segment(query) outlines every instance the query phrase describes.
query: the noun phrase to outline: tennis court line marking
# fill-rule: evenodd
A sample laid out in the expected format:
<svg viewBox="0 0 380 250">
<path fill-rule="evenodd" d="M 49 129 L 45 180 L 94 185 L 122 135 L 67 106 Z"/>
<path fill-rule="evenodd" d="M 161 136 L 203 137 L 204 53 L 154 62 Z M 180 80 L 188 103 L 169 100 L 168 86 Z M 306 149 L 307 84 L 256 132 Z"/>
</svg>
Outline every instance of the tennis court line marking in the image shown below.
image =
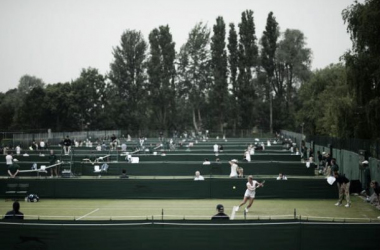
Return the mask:
<svg viewBox="0 0 380 250">
<path fill-rule="evenodd" d="M 236 211 L 235 208 L 236 210 L 236 206 L 233 206 L 232 208 L 232 212 L 230 218 L 232 220 L 234 220 Z"/>
<path fill-rule="evenodd" d="M 85 214 L 85 215 L 80 217 L 74 220 L 79 220 L 89 215 L 98 211 L 99 210 L 101 209 L 98 208 L 94 210 L 89 213 Z"/>
</svg>

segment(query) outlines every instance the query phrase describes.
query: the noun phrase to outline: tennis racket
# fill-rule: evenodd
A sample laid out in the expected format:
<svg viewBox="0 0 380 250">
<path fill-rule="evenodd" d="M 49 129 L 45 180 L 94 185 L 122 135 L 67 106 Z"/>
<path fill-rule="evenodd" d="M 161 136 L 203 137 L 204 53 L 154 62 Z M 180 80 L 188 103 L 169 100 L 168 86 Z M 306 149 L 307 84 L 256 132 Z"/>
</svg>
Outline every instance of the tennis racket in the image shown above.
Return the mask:
<svg viewBox="0 0 380 250">
<path fill-rule="evenodd" d="M 265 182 L 265 180 L 259 184 L 255 186 L 253 190 L 255 190 L 260 187 L 262 187 Z"/>
<path fill-rule="evenodd" d="M 260 184 L 255 188 L 263 187 L 263 186 L 265 182 L 265 180 L 264 180 L 260 183 L 262 184 Z"/>
</svg>

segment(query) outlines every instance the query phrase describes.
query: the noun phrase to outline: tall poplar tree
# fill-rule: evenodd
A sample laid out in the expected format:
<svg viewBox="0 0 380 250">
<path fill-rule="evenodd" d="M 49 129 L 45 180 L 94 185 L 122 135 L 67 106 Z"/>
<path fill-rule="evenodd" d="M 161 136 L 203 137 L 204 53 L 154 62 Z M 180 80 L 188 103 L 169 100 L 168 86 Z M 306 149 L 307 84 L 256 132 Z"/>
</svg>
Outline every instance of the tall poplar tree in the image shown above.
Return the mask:
<svg viewBox="0 0 380 250">
<path fill-rule="evenodd" d="M 187 41 L 181 48 L 179 55 L 178 77 L 179 79 L 179 91 L 181 94 L 181 102 L 187 102 L 191 108 L 192 120 L 193 126 L 196 131 L 202 130 L 203 125 L 202 110 L 203 107 L 207 106 L 210 86 L 212 76 L 210 66 L 211 55 L 210 54 L 210 31 L 207 26 L 207 25 L 200 22 L 191 30 Z"/>
<path fill-rule="evenodd" d="M 236 98 L 239 93 L 239 85 L 237 81 L 238 65 L 238 39 L 234 24 L 230 22 L 229 28 L 230 26 L 228 41 L 228 64 L 230 76 L 229 82 L 231 86 L 232 95 L 230 97 L 231 108 L 230 110 L 231 112 L 230 117 L 233 117 L 232 122 L 233 130 L 235 136 L 236 129 L 238 125 L 240 120 L 240 115 L 239 117 L 240 111 L 239 106 Z"/>
<path fill-rule="evenodd" d="M 122 33 L 120 45 L 113 49 L 114 60 L 110 66 L 111 69 L 108 77 L 111 81 L 114 95 L 110 96 L 113 116 L 118 126 L 128 129 L 139 129 L 144 125 L 145 109 L 145 100 L 144 96 L 146 95 L 145 84 L 146 75 L 145 74 L 146 69 L 145 65 L 146 57 L 147 44 L 140 31 L 128 30 Z"/>
<path fill-rule="evenodd" d="M 238 57 L 238 66 L 239 72 L 238 76 L 239 92 L 237 96 L 240 108 L 240 115 L 242 120 L 240 126 L 242 128 L 251 128 L 254 124 L 256 114 L 254 113 L 255 89 L 253 77 L 256 75 L 256 68 L 258 60 L 258 54 L 257 39 L 255 33 L 255 27 L 252 10 L 247 10 L 242 13 L 241 23 L 239 23 L 239 34 Z"/>
<path fill-rule="evenodd" d="M 219 17 L 216 19 L 216 23 L 213 27 L 213 33 L 211 47 L 211 53 L 212 57 L 211 62 L 211 67 L 213 75 L 213 83 L 211 86 L 211 93 L 210 97 L 217 117 L 217 121 L 218 125 L 220 131 L 223 132 L 223 128 L 225 120 L 227 115 L 228 99 L 228 85 L 227 80 L 228 76 L 227 65 L 227 58 L 225 38 L 226 34 L 225 25 L 223 17 Z"/>
<path fill-rule="evenodd" d="M 264 69 L 266 74 L 265 91 L 267 99 L 268 100 L 271 93 L 275 68 L 275 57 L 278 44 L 277 43 L 280 34 L 279 31 L 279 27 L 277 22 L 274 16 L 273 17 L 273 12 L 270 12 L 267 17 L 267 21 L 265 30 L 261 39 L 261 43 L 262 47 L 261 52 L 261 65 Z"/>
<path fill-rule="evenodd" d="M 149 36 L 150 50 L 150 57 L 148 61 L 148 71 L 149 80 L 148 84 L 151 118 L 151 125 L 160 130 L 166 130 L 174 126 L 176 109 L 175 104 L 175 80 L 176 72 L 174 64 L 175 56 L 175 44 L 172 39 L 169 26 L 160 26 L 157 30 L 157 28 L 152 31 Z"/>
</svg>

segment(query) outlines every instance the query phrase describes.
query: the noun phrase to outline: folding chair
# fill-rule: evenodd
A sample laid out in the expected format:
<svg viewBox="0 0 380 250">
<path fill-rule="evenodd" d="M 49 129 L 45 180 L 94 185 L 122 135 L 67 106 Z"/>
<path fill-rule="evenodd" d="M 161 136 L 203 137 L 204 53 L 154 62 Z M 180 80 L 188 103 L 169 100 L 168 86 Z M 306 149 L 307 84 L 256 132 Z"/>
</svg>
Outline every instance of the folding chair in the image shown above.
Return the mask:
<svg viewBox="0 0 380 250">
<path fill-rule="evenodd" d="M 19 187 L 16 193 L 18 197 L 26 197 L 28 192 L 29 187 L 29 183 L 21 183 L 20 182 Z"/>
<path fill-rule="evenodd" d="M 46 174 L 45 177 L 47 176 L 47 172 L 46 167 L 46 165 L 41 165 L 40 169 L 38 169 L 37 174 L 39 178 L 41 173 L 42 173 Z"/>
<path fill-rule="evenodd" d="M 7 187 L 5 194 L 6 200 L 10 198 L 12 199 L 13 197 L 13 200 L 16 196 L 17 188 L 18 188 L 18 184 L 16 183 L 9 183 L 8 182 Z"/>
</svg>

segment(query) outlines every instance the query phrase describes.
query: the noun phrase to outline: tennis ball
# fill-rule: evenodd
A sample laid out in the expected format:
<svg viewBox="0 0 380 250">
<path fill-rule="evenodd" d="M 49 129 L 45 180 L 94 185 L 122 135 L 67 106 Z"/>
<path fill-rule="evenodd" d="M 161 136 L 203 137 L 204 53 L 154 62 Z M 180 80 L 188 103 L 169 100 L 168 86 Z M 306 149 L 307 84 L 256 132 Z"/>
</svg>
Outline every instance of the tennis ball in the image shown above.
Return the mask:
<svg viewBox="0 0 380 250">
<path fill-rule="evenodd" d="M 234 187 L 233 185 L 233 189 L 236 189 L 235 185 Z"/>
</svg>

